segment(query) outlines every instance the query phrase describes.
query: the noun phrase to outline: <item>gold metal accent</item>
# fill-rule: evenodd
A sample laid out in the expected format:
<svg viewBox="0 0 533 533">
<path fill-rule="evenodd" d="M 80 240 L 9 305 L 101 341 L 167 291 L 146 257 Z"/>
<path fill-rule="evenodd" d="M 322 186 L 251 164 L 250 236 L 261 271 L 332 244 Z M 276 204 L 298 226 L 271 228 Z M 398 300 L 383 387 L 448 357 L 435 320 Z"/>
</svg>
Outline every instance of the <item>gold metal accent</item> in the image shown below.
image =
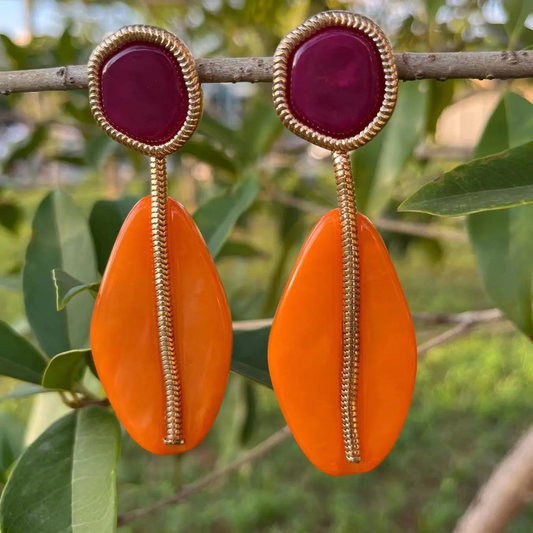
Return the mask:
<svg viewBox="0 0 533 533">
<path fill-rule="evenodd" d="M 168 200 L 166 162 L 165 157 L 174 152 L 184 145 L 197 128 L 202 111 L 202 94 L 194 59 L 188 48 L 174 34 L 156 27 L 136 25 L 123 28 L 103 41 L 92 53 L 88 65 L 89 89 L 89 98 L 91 110 L 97 122 L 110 137 L 130 148 L 150 157 L 151 179 L 151 228 L 158 329 L 159 350 L 162 366 L 165 390 L 165 411 L 166 431 L 164 443 L 168 445 L 180 445 L 184 443 L 180 377 L 176 357 L 167 238 L 167 214 Z M 174 56 L 183 75 L 188 95 L 188 110 L 185 122 L 173 138 L 163 144 L 151 145 L 130 137 L 116 129 L 106 119 L 101 101 L 100 86 L 101 71 L 106 59 L 130 42 L 147 42 L 164 47 Z"/>
<path fill-rule="evenodd" d="M 341 230 L 343 261 L 343 358 L 340 399 L 345 455 L 348 462 L 361 462 L 361 453 L 359 439 L 357 411 L 357 399 L 360 356 L 360 334 L 359 330 L 360 296 L 359 246 L 357 228 L 357 210 L 349 152 L 366 144 L 383 128 L 394 110 L 398 88 L 398 76 L 390 43 L 381 28 L 371 20 L 363 16 L 344 11 L 329 11 L 313 16 L 286 36 L 279 44 L 274 55 L 273 76 L 273 99 L 276 110 L 283 124 L 292 132 L 308 141 L 331 151 L 337 184 L 337 194 L 341 220 Z M 319 31 L 328 27 L 346 27 L 363 32 L 374 41 L 381 59 L 385 81 L 384 98 L 378 113 L 364 130 L 351 138 L 340 139 L 319 133 L 298 120 L 291 112 L 287 96 L 288 73 L 293 54 L 298 46 Z"/>
<path fill-rule="evenodd" d="M 348 153 L 332 153 L 335 173 L 341 224 L 343 264 L 343 321 L 342 325 L 343 337 L 343 357 L 341 387 L 341 408 L 346 459 L 350 462 L 361 462 L 361 457 L 358 430 L 357 407 L 357 399 L 359 375 L 360 340 L 360 286 L 359 247 L 357 223 L 357 211 L 350 157 Z"/>
<path fill-rule="evenodd" d="M 184 444 L 182 425 L 181 386 L 175 351 L 173 314 L 172 308 L 167 236 L 167 207 L 168 203 L 166 159 L 158 157 L 150 157 L 151 181 L 151 229 L 154 264 L 156 302 L 157 312 L 160 356 L 162 363 L 165 387 L 166 411 L 166 436 L 164 440 L 165 444 L 172 445 Z"/>
</svg>

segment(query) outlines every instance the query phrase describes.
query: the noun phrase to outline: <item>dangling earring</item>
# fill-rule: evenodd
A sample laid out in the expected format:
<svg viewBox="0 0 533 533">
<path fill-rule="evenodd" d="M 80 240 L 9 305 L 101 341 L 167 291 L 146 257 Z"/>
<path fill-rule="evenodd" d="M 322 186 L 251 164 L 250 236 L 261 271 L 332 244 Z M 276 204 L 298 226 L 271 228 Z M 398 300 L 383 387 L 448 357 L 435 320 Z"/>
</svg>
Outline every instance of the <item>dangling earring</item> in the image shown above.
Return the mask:
<svg viewBox="0 0 533 533">
<path fill-rule="evenodd" d="M 124 427 L 137 443 L 152 453 L 161 454 L 181 453 L 194 447 L 203 439 L 213 423 L 222 400 L 230 368 L 232 337 L 231 318 L 224 290 L 207 247 L 192 218 L 180 204 L 167 196 L 166 156 L 182 147 L 196 130 L 202 111 L 202 95 L 194 60 L 188 48 L 172 33 L 149 26 L 128 26 L 109 37 L 93 51 L 88 65 L 90 105 L 95 119 L 110 137 L 132 149 L 150 157 L 151 177 L 151 196 L 143 198 L 132 210 L 124 223 L 109 260 L 97 299 L 91 325 L 91 345 L 97 371 L 111 403 Z"/>
<path fill-rule="evenodd" d="M 368 219 L 357 213 L 349 152 L 367 143 L 382 129 L 393 111 L 397 95 L 398 78 L 390 43 L 378 25 L 365 17 L 342 11 L 332 11 L 316 15 L 294 30 L 280 42 L 274 58 L 273 100 L 279 117 L 289 130 L 312 143 L 331 151 L 336 178 L 339 207 L 322 217 L 303 246 L 281 300 L 273 324 L 269 344 L 268 362 L 273 385 L 282 411 L 296 440 L 310 461 L 321 470 L 333 476 L 368 472 L 382 461 L 396 441 L 407 414 L 415 381 L 417 352 L 413 326 L 407 304 L 392 263 L 380 235 Z"/>
</svg>

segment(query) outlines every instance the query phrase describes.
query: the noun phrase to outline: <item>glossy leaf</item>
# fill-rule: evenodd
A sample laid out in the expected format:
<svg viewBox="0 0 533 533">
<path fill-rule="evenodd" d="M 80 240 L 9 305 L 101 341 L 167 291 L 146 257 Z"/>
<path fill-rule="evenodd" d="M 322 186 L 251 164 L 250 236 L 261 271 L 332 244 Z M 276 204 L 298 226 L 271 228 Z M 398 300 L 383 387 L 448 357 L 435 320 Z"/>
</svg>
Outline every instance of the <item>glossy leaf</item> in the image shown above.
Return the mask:
<svg viewBox="0 0 533 533">
<path fill-rule="evenodd" d="M 533 205 L 480 213 L 468 216 L 467 221 L 468 234 L 476 256 L 476 261 L 486 290 L 490 298 L 521 331 L 531 337 L 533 333 L 532 306 L 533 260 L 533 241 L 530 236 L 533 229 Z M 476 155 L 480 157 L 515 147 L 533 140 L 533 104 L 515 93 L 506 93 L 489 120 L 476 150 Z M 502 183 L 506 182 L 506 175 L 502 175 Z M 528 167 L 524 172 L 531 172 Z"/>
<path fill-rule="evenodd" d="M 276 113 L 273 106 L 261 99 L 256 98 L 251 101 L 251 107 L 247 111 L 244 122 L 238 134 L 238 141 L 236 147 L 238 160 L 242 168 L 253 167 L 255 168 L 257 159 L 266 155 L 275 141 L 279 136 L 283 130 L 283 126 Z"/>
<path fill-rule="evenodd" d="M 533 138 L 533 105 L 526 99 L 514 93 L 506 93 L 489 120 L 475 152 L 476 160 L 458 167 L 424 186 L 407 199 L 399 208 L 400 211 L 414 211 L 425 212 L 442 216 L 453 216 L 519 205 L 533 201 L 533 174 L 527 160 L 533 148 L 530 142 Z"/>
<path fill-rule="evenodd" d="M 102 132 L 100 132 L 87 142 L 85 151 L 87 163 L 90 167 L 96 170 L 100 169 L 110 156 L 115 153 L 120 146 L 107 135 Z M 88 112 L 87 120 L 94 122 L 94 120 L 88 108 L 84 107 L 83 109 L 78 111 L 80 117 L 79 120 L 86 116 L 86 112 Z M 74 114 L 77 108 L 72 105 L 71 113 Z"/>
<path fill-rule="evenodd" d="M 236 174 L 236 167 L 229 157 L 225 153 L 225 152 L 216 148 L 209 142 L 201 140 L 190 140 L 180 150 L 180 154 L 188 154 L 193 156 L 200 161 L 207 163 L 211 167 L 220 169 L 232 174 Z"/>
<path fill-rule="evenodd" d="M 40 384 L 43 373 L 46 366 L 46 360 L 34 346 L 5 323 L 0 320 L 0 374 L 31 383 Z"/>
<path fill-rule="evenodd" d="M 9 57 L 12 61 L 14 67 L 19 70 L 27 68 L 27 52 L 25 48 L 14 43 L 7 35 L 1 34 L 0 36 L 0 40 L 3 46 L 5 52 Z"/>
<path fill-rule="evenodd" d="M 88 533 L 114 533 L 116 526 L 116 467 L 120 449 L 120 427 L 114 415 L 104 408 L 88 407 L 73 412 L 63 417 L 49 428 L 25 451 L 13 470 L 0 500 L 0 528 L 3 533 L 54 533 L 65 532 Z"/>
<path fill-rule="evenodd" d="M 0 413 L 0 479 L 5 483 L 7 480 L 9 469 L 21 454 L 23 446 L 23 439 L 24 429 L 18 420 L 8 413 Z"/>
<path fill-rule="evenodd" d="M 402 84 L 394 113 L 386 126 L 372 142 L 354 152 L 353 158 L 354 166 L 354 173 L 356 177 L 358 200 L 361 210 L 371 217 L 379 215 L 386 206 L 390 199 L 398 179 L 406 164 L 412 156 L 414 150 L 419 143 L 426 126 L 426 118 L 428 93 L 426 83 Z"/>
<path fill-rule="evenodd" d="M 56 303 L 58 311 L 62 310 L 69 302 L 73 297 L 88 290 L 92 296 L 96 297 L 100 284 L 99 282 L 87 283 L 83 283 L 69 274 L 60 269 L 54 269 L 52 273 L 55 287 L 56 289 Z"/>
<path fill-rule="evenodd" d="M 31 383 L 20 383 L 14 387 L 11 391 L 4 395 L 0 397 L 0 402 L 14 399 L 18 399 L 51 392 L 51 391 L 42 387 L 42 386 Z"/>
<path fill-rule="evenodd" d="M 58 190 L 47 195 L 41 203 L 34 218 L 32 227 L 33 235 L 26 252 L 26 261 L 23 272 L 23 288 L 26 313 L 30 324 L 43 350 L 51 357 L 58 353 L 88 347 L 90 321 L 95 298 L 87 294 L 81 294 L 70 304 L 68 308 L 58 312 L 56 308 L 56 291 L 52 277 L 52 270 L 61 269 L 85 283 L 92 283 L 98 276 L 93 242 L 86 219 L 68 195 Z"/>
<path fill-rule="evenodd" d="M 251 244 L 244 241 L 229 239 L 231 240 L 226 241 L 218 254 L 217 259 L 219 260 L 223 258 L 263 258 L 266 254 Z"/>
<path fill-rule="evenodd" d="M 509 38 L 508 49 L 514 50 L 521 36 L 525 29 L 525 24 L 526 20 L 533 12 L 533 0 L 503 0 L 503 6 L 507 12 L 508 18 L 507 22 L 505 25 Z"/>
<path fill-rule="evenodd" d="M 89 219 L 89 223 L 95 246 L 99 272 L 103 274 L 116 239 L 124 221 L 134 205 L 138 202 L 139 197 L 127 196 L 116 200 L 101 200 L 96 202 L 93 206 Z"/>
<path fill-rule="evenodd" d="M 4 161 L 3 166 L 3 171 L 6 173 L 10 172 L 13 166 L 17 161 L 26 159 L 35 153 L 44 143 L 48 137 L 48 130 L 43 126 L 37 126 L 27 137 L 13 146 Z"/>
<path fill-rule="evenodd" d="M 218 143 L 222 146 L 229 149 L 235 149 L 239 143 L 239 132 L 224 125 L 212 117 L 207 113 L 204 112 L 198 128 L 198 133 L 202 135 L 208 140 L 212 140 Z"/>
<path fill-rule="evenodd" d="M 210 200 L 199 208 L 194 214 L 193 217 L 201 232 L 206 242 L 212 256 L 216 257 L 224 244 L 229 237 L 234 226 L 240 216 L 249 208 L 256 198 L 260 189 L 260 185 L 257 176 L 251 175 L 241 180 L 230 193 L 218 196 Z"/>
<path fill-rule="evenodd" d="M 533 202 L 533 169 L 531 165 L 533 158 L 533 141 L 510 150 L 475 160 L 457 167 L 436 180 L 427 184 L 410 197 L 399 207 L 399 211 L 420 212 L 441 216 L 455 216 L 522 205 Z"/>
<path fill-rule="evenodd" d="M 485 288 L 491 299 L 519 329 L 529 336 L 533 336 L 532 306 L 531 289 L 533 273 L 533 245 L 531 237 L 533 233 L 533 205 L 491 212 L 480 213 L 469 217 L 467 224 L 468 232 Z"/>
<path fill-rule="evenodd" d="M 82 379 L 84 371 L 87 365 L 87 358 L 90 357 L 90 350 L 75 350 L 59 354 L 52 358 L 44 372 L 42 380 L 42 386 L 48 389 L 56 390 L 69 391 L 74 390 L 74 385 Z"/>
<path fill-rule="evenodd" d="M 232 371 L 242 375 L 260 383 L 272 389 L 272 384 L 268 369 L 268 359 L 267 354 L 268 342 L 271 326 L 269 325 L 255 329 L 242 329 L 234 330 L 233 341 L 233 350 L 231 367 Z"/>
<path fill-rule="evenodd" d="M 433 135 L 435 134 L 438 120 L 443 112 L 452 102 L 455 89 L 455 81 L 453 80 L 440 81 L 436 80 L 427 80 L 429 94 L 428 97 L 428 108 L 426 120 L 426 132 Z"/>
<path fill-rule="evenodd" d="M 0 226 L 2 226 L 12 233 L 17 233 L 18 230 L 23 219 L 23 211 L 19 204 L 9 200 L 0 200 Z"/>
</svg>

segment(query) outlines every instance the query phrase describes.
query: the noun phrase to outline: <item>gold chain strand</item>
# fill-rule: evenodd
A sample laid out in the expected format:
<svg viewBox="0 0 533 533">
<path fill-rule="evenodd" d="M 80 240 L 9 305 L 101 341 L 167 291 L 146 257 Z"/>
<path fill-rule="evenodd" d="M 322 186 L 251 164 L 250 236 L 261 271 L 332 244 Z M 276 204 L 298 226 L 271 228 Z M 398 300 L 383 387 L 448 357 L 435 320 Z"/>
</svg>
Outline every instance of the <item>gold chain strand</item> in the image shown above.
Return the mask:
<svg viewBox="0 0 533 533">
<path fill-rule="evenodd" d="M 165 157 L 150 157 L 151 179 L 151 224 L 152 244 L 155 278 L 155 285 L 160 355 L 161 359 L 165 386 L 166 414 L 166 435 L 164 442 L 168 445 L 177 445 L 184 444 L 181 399 L 181 386 L 175 351 L 169 266 L 167 236 L 167 206 L 168 202 L 166 161 Z"/>
<path fill-rule="evenodd" d="M 357 211 L 350 157 L 348 153 L 333 152 L 333 162 L 337 186 L 337 195 L 339 207 L 341 224 L 343 267 L 343 359 L 341 385 L 341 410 L 345 451 L 346 459 L 350 462 L 359 463 L 361 459 L 358 429 L 357 404 L 359 369 L 360 341 L 359 323 L 360 309 L 360 285 L 359 248 L 357 224 Z"/>
</svg>

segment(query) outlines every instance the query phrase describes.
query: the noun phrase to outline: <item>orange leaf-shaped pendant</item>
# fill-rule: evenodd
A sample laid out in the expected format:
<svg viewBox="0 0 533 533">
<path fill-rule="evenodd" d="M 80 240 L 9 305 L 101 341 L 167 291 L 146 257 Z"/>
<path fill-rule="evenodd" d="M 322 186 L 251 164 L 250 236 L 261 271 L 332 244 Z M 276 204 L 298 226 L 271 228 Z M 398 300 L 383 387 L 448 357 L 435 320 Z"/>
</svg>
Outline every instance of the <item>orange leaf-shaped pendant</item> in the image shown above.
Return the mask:
<svg viewBox="0 0 533 533">
<path fill-rule="evenodd" d="M 303 246 L 284 293 L 273 323 L 269 344 L 269 368 L 274 389 L 283 413 L 296 440 L 310 461 L 321 470 L 332 475 L 356 474 L 371 470 L 385 458 L 398 437 L 407 414 L 414 386 L 417 360 L 415 335 L 407 303 L 386 248 L 378 232 L 366 217 L 357 214 L 360 266 L 360 351 L 357 414 L 361 459 L 359 463 L 348 462 L 345 453 L 341 412 L 342 339 L 343 305 L 341 224 L 338 210 L 332 210 L 319 221 Z"/>
<path fill-rule="evenodd" d="M 93 315 L 91 330 L 91 343 L 95 365 L 104 388 L 122 424 L 137 443 L 152 453 L 161 454 L 179 453 L 192 449 L 203 439 L 214 421 L 222 401 L 230 367 L 232 343 L 232 324 L 226 297 L 219 277 L 206 245 L 192 218 L 178 202 L 169 198 L 167 222 L 171 296 L 177 364 L 180 373 L 184 445 L 165 445 L 165 387 L 160 355 L 151 232 L 151 212 L 150 197 L 145 197 L 134 207 L 125 222 L 117 239 L 101 284 Z"/>
</svg>

